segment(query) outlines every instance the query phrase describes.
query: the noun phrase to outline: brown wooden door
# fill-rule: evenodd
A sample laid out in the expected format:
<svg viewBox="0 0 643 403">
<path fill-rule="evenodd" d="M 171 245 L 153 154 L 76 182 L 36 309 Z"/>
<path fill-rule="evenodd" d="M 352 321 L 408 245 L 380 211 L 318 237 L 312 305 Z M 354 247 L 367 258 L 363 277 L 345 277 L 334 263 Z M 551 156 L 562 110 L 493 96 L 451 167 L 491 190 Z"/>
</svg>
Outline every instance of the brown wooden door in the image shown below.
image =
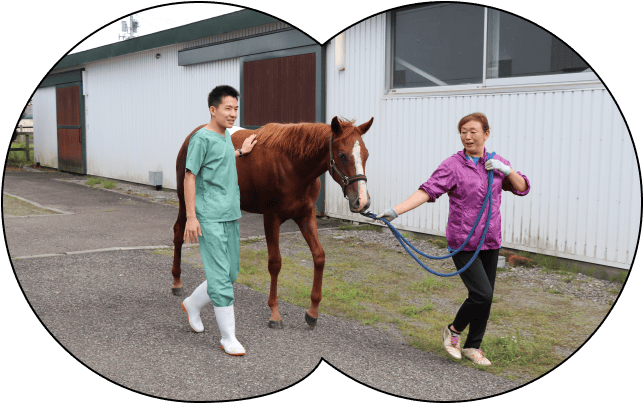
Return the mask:
<svg viewBox="0 0 643 403">
<path fill-rule="evenodd" d="M 81 94 L 79 85 L 60 87 L 56 89 L 57 111 L 58 160 L 60 170 L 82 173 L 82 140 L 81 117 L 80 100 Z"/>
<path fill-rule="evenodd" d="M 315 67 L 316 57 L 315 53 L 245 62 L 243 68 L 243 109 L 244 116 L 242 126 L 261 126 L 267 123 L 288 123 L 315 122 Z"/>
</svg>

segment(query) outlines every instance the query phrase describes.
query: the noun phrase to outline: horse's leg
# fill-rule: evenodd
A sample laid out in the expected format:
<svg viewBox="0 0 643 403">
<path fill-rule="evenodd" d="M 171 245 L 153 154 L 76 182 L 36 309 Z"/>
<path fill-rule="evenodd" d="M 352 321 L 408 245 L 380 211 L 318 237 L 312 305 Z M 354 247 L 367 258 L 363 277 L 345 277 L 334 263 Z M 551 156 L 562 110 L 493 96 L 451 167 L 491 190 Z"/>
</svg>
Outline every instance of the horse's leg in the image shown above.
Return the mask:
<svg viewBox="0 0 643 403">
<path fill-rule="evenodd" d="M 318 308 L 322 297 L 321 294 L 324 264 L 325 266 L 325 254 L 318 237 L 317 230 L 317 224 L 315 210 L 313 209 L 305 216 L 295 220 L 303 236 L 307 242 L 312 254 L 314 265 L 314 276 L 313 285 L 311 293 L 311 308 L 305 312 L 305 320 L 310 327 L 314 328 L 316 324 L 318 316 Z"/>
<path fill-rule="evenodd" d="M 271 277 L 270 292 L 268 302 L 271 312 L 271 316 L 269 322 L 269 327 L 279 329 L 283 328 L 283 324 L 278 307 L 277 286 L 279 273 L 281 269 L 281 257 L 279 247 L 279 229 L 282 221 L 277 216 L 270 214 L 264 214 L 264 227 L 269 258 L 268 269 Z"/>
<path fill-rule="evenodd" d="M 182 245 L 184 241 L 183 238 L 186 224 L 185 205 L 179 207 L 179 213 L 174 227 L 174 254 L 172 270 L 173 281 L 172 288 L 172 293 L 175 295 L 182 295 L 183 286 L 180 279 L 181 273 L 181 259 Z"/>
</svg>

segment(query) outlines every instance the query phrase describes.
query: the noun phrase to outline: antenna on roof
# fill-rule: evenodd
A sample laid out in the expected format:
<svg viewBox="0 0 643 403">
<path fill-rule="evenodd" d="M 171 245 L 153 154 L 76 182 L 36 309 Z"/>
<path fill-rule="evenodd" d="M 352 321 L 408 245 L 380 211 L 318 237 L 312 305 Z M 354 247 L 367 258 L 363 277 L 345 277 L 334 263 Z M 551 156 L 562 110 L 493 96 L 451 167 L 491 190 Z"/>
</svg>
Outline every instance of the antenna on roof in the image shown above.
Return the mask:
<svg viewBox="0 0 643 403">
<path fill-rule="evenodd" d="M 119 34 L 119 40 L 126 40 L 134 38 L 136 36 L 133 34 L 137 33 L 139 25 L 139 21 L 134 19 L 134 14 L 131 14 L 129 20 L 130 20 L 129 27 L 126 20 L 121 20 L 121 31 L 125 34 Z"/>
</svg>

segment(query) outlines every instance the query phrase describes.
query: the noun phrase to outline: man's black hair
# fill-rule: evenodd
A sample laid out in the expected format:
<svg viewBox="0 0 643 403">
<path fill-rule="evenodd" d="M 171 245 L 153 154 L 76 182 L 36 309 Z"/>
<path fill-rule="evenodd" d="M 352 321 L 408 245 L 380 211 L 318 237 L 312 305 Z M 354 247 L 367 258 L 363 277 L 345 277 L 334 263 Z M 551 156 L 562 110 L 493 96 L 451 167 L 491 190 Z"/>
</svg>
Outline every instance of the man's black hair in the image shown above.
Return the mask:
<svg viewBox="0 0 643 403">
<path fill-rule="evenodd" d="M 216 87 L 209 93 L 208 100 L 208 108 L 213 105 L 216 109 L 222 103 L 223 97 L 230 96 L 234 97 L 238 100 L 239 93 L 236 89 L 230 86 L 226 85 L 221 85 Z"/>
</svg>

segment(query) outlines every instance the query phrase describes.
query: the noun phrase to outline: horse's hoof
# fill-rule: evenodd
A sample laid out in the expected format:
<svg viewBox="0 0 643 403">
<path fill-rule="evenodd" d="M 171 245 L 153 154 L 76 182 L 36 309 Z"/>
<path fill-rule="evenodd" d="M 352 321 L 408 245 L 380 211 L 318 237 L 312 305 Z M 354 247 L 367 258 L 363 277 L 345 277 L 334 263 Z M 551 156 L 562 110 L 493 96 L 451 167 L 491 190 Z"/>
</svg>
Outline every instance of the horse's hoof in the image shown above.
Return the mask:
<svg viewBox="0 0 643 403">
<path fill-rule="evenodd" d="M 311 316 L 306 312 L 305 315 L 305 320 L 308 325 L 312 328 L 315 328 L 317 320 L 317 318 L 314 318 Z"/>
<path fill-rule="evenodd" d="M 283 329 L 283 321 L 281 320 L 276 321 L 270 320 L 269 323 L 269 328 L 276 329 Z"/>
<path fill-rule="evenodd" d="M 178 296 L 184 295 L 183 294 L 183 288 L 181 287 L 172 287 L 172 294 Z"/>
</svg>

